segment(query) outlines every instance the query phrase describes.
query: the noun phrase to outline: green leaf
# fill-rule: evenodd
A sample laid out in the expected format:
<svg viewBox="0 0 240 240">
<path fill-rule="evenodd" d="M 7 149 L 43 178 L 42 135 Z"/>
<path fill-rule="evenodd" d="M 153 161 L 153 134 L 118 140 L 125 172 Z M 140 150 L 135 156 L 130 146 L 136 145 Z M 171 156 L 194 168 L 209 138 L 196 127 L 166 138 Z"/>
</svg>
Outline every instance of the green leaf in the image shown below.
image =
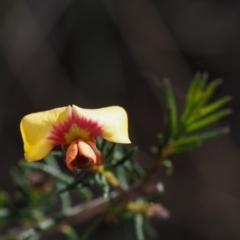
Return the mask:
<svg viewBox="0 0 240 240">
<path fill-rule="evenodd" d="M 99 173 L 96 173 L 95 176 L 95 180 L 98 186 L 101 188 L 102 192 L 104 198 L 107 198 L 109 194 L 109 189 L 110 191 L 109 185 L 107 181 L 105 176 Z"/>
<path fill-rule="evenodd" d="M 63 192 L 65 193 L 59 194 L 60 201 L 61 199 L 62 211 L 64 213 L 66 213 L 71 206 L 71 198 L 68 192 Z M 48 165 L 50 165 L 54 168 L 60 172 L 61 172 L 60 168 L 57 161 L 56 160 L 54 156 L 50 155 L 46 157 L 45 160 Z M 65 183 L 62 183 L 62 181 L 58 181 L 57 180 L 56 185 L 58 191 L 65 187 Z"/>
<path fill-rule="evenodd" d="M 167 134 L 165 136 L 167 139 L 172 138 L 176 135 L 178 129 L 177 110 L 175 101 L 174 97 L 170 83 L 166 78 L 164 81 L 164 91 L 165 99 L 167 107 L 166 119 L 165 124 L 165 128 L 169 129 L 168 130 Z"/>
<path fill-rule="evenodd" d="M 117 168 L 115 167 L 120 166 L 126 162 L 126 161 L 131 159 L 134 154 L 135 154 L 138 149 L 138 147 L 134 147 L 132 148 L 125 153 L 122 157 L 123 158 L 121 158 L 114 164 L 109 165 L 104 168 L 106 169 Z"/>
<path fill-rule="evenodd" d="M 28 240 L 35 236 L 36 235 L 38 235 L 37 231 L 33 228 L 31 228 L 27 229 L 26 231 L 24 231 L 18 235 L 17 240 Z"/>
<path fill-rule="evenodd" d="M 153 193 L 149 196 L 145 197 L 145 200 L 149 202 L 159 202 L 159 200 L 162 196 L 163 198 L 164 192 L 164 186 L 162 190 L 161 188 L 161 191 L 156 191 L 158 192 Z"/>
<path fill-rule="evenodd" d="M 53 193 L 52 191 L 42 192 L 32 189 L 31 194 L 31 211 L 28 210 L 29 214 L 31 214 L 31 218 L 38 220 L 43 218 L 44 214 L 47 210 L 51 209 L 52 206 L 57 204 L 57 199 L 55 195 L 53 197 L 52 193 Z M 47 200 L 47 205 L 46 203 Z"/>
<path fill-rule="evenodd" d="M 65 226 L 61 226 L 61 232 L 65 235 L 68 240 L 80 240 L 80 239 L 76 231 L 75 230 L 75 229 L 68 225 L 63 225 Z"/>
<path fill-rule="evenodd" d="M 104 143 L 101 150 L 102 155 L 105 157 L 107 153 L 110 146 L 111 145 L 113 144 L 105 140 L 104 141 L 103 143 Z"/>
<path fill-rule="evenodd" d="M 50 154 L 51 155 L 55 157 L 62 157 L 63 155 L 63 151 L 51 151 Z"/>
<path fill-rule="evenodd" d="M 153 226 L 152 225 L 150 221 L 147 217 L 144 217 L 143 226 L 144 231 L 152 238 L 156 238 L 157 237 L 157 233 Z"/>
<path fill-rule="evenodd" d="M 135 227 L 135 232 L 137 240 L 143 240 L 145 239 L 143 230 L 143 226 L 144 218 L 142 214 L 136 214 L 135 219 L 134 217 Z"/>
<path fill-rule="evenodd" d="M 209 100 L 212 96 L 215 90 L 222 82 L 222 80 L 220 79 L 216 79 L 218 80 L 213 81 L 209 84 L 208 84 L 207 88 L 202 94 L 199 98 L 197 102 L 193 106 L 189 116 L 188 115 L 188 119 L 185 120 L 185 125 L 188 125 L 194 121 L 199 117 L 201 116 L 201 108 L 202 108 L 207 104 Z"/>
<path fill-rule="evenodd" d="M 206 89 L 207 90 L 205 90 L 200 102 L 199 107 L 201 107 L 208 103 L 209 100 L 212 96 L 218 86 L 223 83 L 222 79 L 217 79 L 209 83 Z"/>
<path fill-rule="evenodd" d="M 186 126 L 186 130 L 185 132 L 187 133 L 198 130 L 217 121 L 231 114 L 232 112 L 232 110 L 230 109 L 224 109 L 203 119 L 193 123 L 188 126 Z"/>
<path fill-rule="evenodd" d="M 197 72 L 194 77 L 192 81 L 191 82 L 190 86 L 187 93 L 186 102 L 187 105 L 191 105 L 193 101 L 195 93 L 195 91 L 201 78 L 201 73 Z"/>
<path fill-rule="evenodd" d="M 197 85 L 197 89 L 202 90 L 200 91 L 204 91 L 207 83 L 208 77 L 208 73 L 204 72 L 204 74 L 203 72 L 199 80 Z"/>
<path fill-rule="evenodd" d="M 189 125 L 198 119 L 203 117 L 204 116 L 217 110 L 231 100 L 231 97 L 227 96 L 229 97 L 220 98 L 222 99 L 217 100 L 214 102 L 205 107 L 197 109 L 197 112 L 190 117 L 189 118 L 186 122 L 186 123 L 184 124 Z"/>
<path fill-rule="evenodd" d="M 116 148 L 117 144 L 113 143 L 109 144 L 108 143 L 108 148 L 104 156 L 104 164 L 106 165 L 110 164 L 112 159 L 113 159 L 114 152 Z"/>
<path fill-rule="evenodd" d="M 136 214 L 130 211 L 123 211 L 119 213 L 118 216 L 125 220 L 132 220 L 133 219 L 133 218 L 135 215 Z M 129 221 L 125 221 L 128 222 L 130 224 L 132 224 L 132 221 L 131 222 Z M 132 229 L 132 226 L 131 227 Z"/>
<path fill-rule="evenodd" d="M 68 175 L 63 173 L 57 169 L 48 165 L 43 163 L 33 162 L 30 163 L 25 161 L 20 161 L 19 165 L 23 167 L 24 168 L 28 168 L 34 170 L 38 170 L 42 171 L 58 180 L 64 183 L 68 183 L 66 184 L 72 183 L 73 179 L 72 177 L 68 176 Z"/>
<path fill-rule="evenodd" d="M 45 231 L 51 228 L 52 227 L 57 225 L 57 223 L 63 219 L 63 217 L 60 213 L 60 215 L 56 215 L 56 216 L 52 218 L 48 218 L 38 223 L 36 226 L 28 228 L 20 233 L 17 237 L 16 239 L 19 240 L 27 240 L 34 239 L 35 236 L 40 236 L 38 235 Z"/>
<path fill-rule="evenodd" d="M 123 166 L 124 168 L 130 175 L 132 177 L 139 180 L 143 180 L 141 179 L 143 178 L 145 173 L 141 166 L 136 162 L 134 161 L 127 161 Z"/>
<path fill-rule="evenodd" d="M 42 236 L 41 235 L 37 233 L 38 234 L 34 234 L 36 235 L 30 237 L 28 240 L 40 240 Z"/>
<path fill-rule="evenodd" d="M 54 154 L 50 154 L 44 159 L 47 164 L 53 168 L 54 168 L 59 171 L 61 171 L 60 167 L 58 163 L 55 158 L 55 155 Z"/>
<path fill-rule="evenodd" d="M 180 139 L 175 142 L 175 147 L 178 147 L 184 145 L 200 142 L 204 140 L 216 137 L 220 135 L 227 134 L 229 132 L 229 128 L 228 127 L 224 127 L 226 128 L 218 129 L 211 131 L 194 135 L 189 135 L 191 136 L 184 137 Z"/>
<path fill-rule="evenodd" d="M 157 146 L 161 148 L 164 146 L 164 137 L 162 133 L 158 133 L 160 134 L 157 134 Z"/>
<path fill-rule="evenodd" d="M 93 194 L 91 190 L 88 188 L 85 187 L 78 189 L 78 192 L 88 201 L 93 199 Z"/>
<path fill-rule="evenodd" d="M 60 194 L 66 191 L 72 190 L 73 189 L 77 189 L 75 190 L 79 191 L 77 190 L 85 185 L 84 180 L 90 176 L 90 175 L 94 173 L 92 172 L 85 172 L 81 173 L 74 179 L 62 189 L 58 191 L 58 194 Z"/>
<path fill-rule="evenodd" d="M 208 75 L 207 73 L 203 73 L 200 77 L 197 83 L 196 87 L 194 91 L 192 102 L 192 107 L 193 105 L 195 109 L 199 104 L 200 103 L 202 98 L 203 98 L 205 92 L 205 88 L 207 83 Z"/>
<path fill-rule="evenodd" d="M 71 206 L 71 199 L 69 194 L 67 193 L 69 192 L 65 192 L 61 194 L 59 194 L 59 196 L 61 201 L 62 207 L 62 211 L 63 213 L 67 213 L 69 209 Z M 60 189 L 60 186 L 59 187 Z"/>
<path fill-rule="evenodd" d="M 169 160 L 164 160 L 162 164 L 163 167 L 166 171 L 167 176 L 168 175 L 172 175 L 174 168 L 174 167 L 171 161 Z"/>
<path fill-rule="evenodd" d="M 101 137 L 97 137 L 96 140 L 96 142 L 97 150 L 98 148 L 101 153 L 104 148 L 106 143 L 106 140 Z"/>
<path fill-rule="evenodd" d="M 97 220 L 92 223 L 85 231 L 83 235 L 82 235 L 80 239 L 83 240 L 89 240 L 93 238 L 91 237 L 95 234 L 93 233 L 96 233 L 97 228 L 100 226 L 101 222 L 98 218 Z"/>
<path fill-rule="evenodd" d="M 29 200 L 30 190 L 28 185 L 23 176 L 23 173 L 18 170 L 20 169 L 16 168 L 12 168 L 10 172 L 12 176 L 14 183 L 17 187 L 20 192 L 21 192 L 22 196 L 24 196 L 25 200 L 28 199 L 27 201 Z"/>
<path fill-rule="evenodd" d="M 116 167 L 116 176 L 118 180 L 119 184 L 121 188 L 121 189 L 125 190 L 129 189 L 129 185 L 126 177 L 126 171 L 125 173 L 124 168 L 122 168 L 118 167 L 117 169 Z"/>
<path fill-rule="evenodd" d="M 0 191 L 0 207 L 3 207 L 9 204 L 7 203 L 10 201 L 10 197 L 8 193 L 4 191 Z"/>
<path fill-rule="evenodd" d="M 191 82 L 190 86 L 188 90 L 185 105 L 184 110 L 180 120 L 181 122 L 185 122 L 186 119 L 189 114 L 190 111 L 193 103 L 194 103 L 195 92 L 198 85 L 198 83 L 201 77 L 201 75 L 198 71 L 198 73 L 196 73 L 192 81 Z"/>
<path fill-rule="evenodd" d="M 176 146 L 170 155 L 171 156 L 182 153 L 190 151 L 194 149 L 200 145 L 202 143 L 200 142 L 195 142 L 197 143 L 188 144 L 177 147 Z"/>
<path fill-rule="evenodd" d="M 200 110 L 200 115 L 201 117 L 208 114 L 213 112 L 217 110 L 224 105 L 230 101 L 231 101 L 232 97 L 228 96 L 226 97 L 224 97 L 218 100 L 216 100 L 216 101 L 201 109 Z"/>
<path fill-rule="evenodd" d="M 216 87 L 219 85 L 220 81 L 218 80 L 212 82 L 206 86 L 208 77 L 208 73 L 202 73 L 204 74 L 197 73 L 193 79 L 187 94 L 186 102 L 183 113 L 181 117 L 180 121 L 182 124 L 188 122 L 189 118 L 193 117 L 204 104 L 206 104 L 209 99 L 212 95 Z"/>
<path fill-rule="evenodd" d="M 3 218 L 5 219 L 9 217 L 11 214 L 10 210 L 7 208 L 0 208 L 0 219 Z"/>
<path fill-rule="evenodd" d="M 134 161 L 132 164 L 133 168 L 133 176 L 136 176 L 137 179 L 141 180 L 145 174 L 145 172 L 139 163 L 138 163 Z"/>
</svg>

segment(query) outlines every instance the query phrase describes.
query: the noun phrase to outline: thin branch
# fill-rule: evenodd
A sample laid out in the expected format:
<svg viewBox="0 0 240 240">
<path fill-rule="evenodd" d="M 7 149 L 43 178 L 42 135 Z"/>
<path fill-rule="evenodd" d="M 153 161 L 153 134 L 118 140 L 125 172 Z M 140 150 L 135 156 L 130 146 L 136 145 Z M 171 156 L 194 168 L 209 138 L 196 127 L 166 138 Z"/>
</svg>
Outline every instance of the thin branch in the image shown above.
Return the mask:
<svg viewBox="0 0 240 240">
<path fill-rule="evenodd" d="M 149 170 L 151 171 L 148 171 L 143 180 L 143 184 L 144 183 L 148 182 L 151 178 L 159 169 L 163 163 L 164 161 L 169 155 L 172 151 L 174 146 L 174 142 L 173 141 L 169 141 L 163 149 L 161 153 L 161 155 L 159 159 L 154 163 L 156 164 L 153 164 L 151 169 Z"/>
<path fill-rule="evenodd" d="M 134 200 L 141 196 L 147 196 L 152 194 L 158 191 L 157 184 L 142 184 L 127 191 L 119 190 L 113 191 L 108 199 L 105 199 L 101 197 L 85 203 L 75 206 L 71 208 L 63 215 L 57 215 L 46 219 L 37 225 L 32 226 L 27 229 L 22 228 L 13 230 L 12 234 L 13 238 L 11 239 L 25 239 L 24 236 L 28 236 L 34 233 L 43 232 L 44 230 L 44 235 L 48 235 L 58 231 L 60 227 L 64 224 L 68 224 L 75 225 L 80 223 L 91 219 L 102 213 L 106 212 L 109 208 L 110 204 L 115 203 L 117 204 Z"/>
</svg>

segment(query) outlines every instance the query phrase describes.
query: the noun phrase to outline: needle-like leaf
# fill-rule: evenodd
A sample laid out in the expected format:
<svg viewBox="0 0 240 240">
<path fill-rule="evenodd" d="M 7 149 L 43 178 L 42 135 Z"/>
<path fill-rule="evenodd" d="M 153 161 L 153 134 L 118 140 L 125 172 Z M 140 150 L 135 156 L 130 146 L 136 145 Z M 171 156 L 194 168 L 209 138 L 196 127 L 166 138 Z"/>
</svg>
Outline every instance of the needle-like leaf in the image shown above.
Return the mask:
<svg viewBox="0 0 240 240">
<path fill-rule="evenodd" d="M 226 128 L 218 129 L 211 131 L 203 133 L 192 135 L 185 137 L 184 137 L 180 139 L 175 142 L 175 147 L 179 147 L 185 145 L 199 142 L 212 138 L 225 134 L 229 132 L 229 128 L 228 127 L 224 127 Z"/>
<path fill-rule="evenodd" d="M 178 128 L 178 121 L 177 110 L 175 101 L 174 97 L 170 83 L 168 79 L 164 79 L 164 91 L 165 99 L 167 107 L 166 119 L 165 124 L 165 128 L 168 129 L 168 130 L 165 136 L 167 138 L 165 139 L 174 138 L 177 132 Z"/>
<path fill-rule="evenodd" d="M 224 109 L 207 117 L 203 119 L 193 123 L 186 127 L 186 133 L 192 132 L 198 130 L 215 122 L 231 114 L 232 112 L 232 110 L 230 109 Z"/>
<path fill-rule="evenodd" d="M 63 234 L 65 235 L 68 240 L 80 240 L 80 239 L 75 229 L 68 225 L 62 225 L 60 229 Z"/>
</svg>

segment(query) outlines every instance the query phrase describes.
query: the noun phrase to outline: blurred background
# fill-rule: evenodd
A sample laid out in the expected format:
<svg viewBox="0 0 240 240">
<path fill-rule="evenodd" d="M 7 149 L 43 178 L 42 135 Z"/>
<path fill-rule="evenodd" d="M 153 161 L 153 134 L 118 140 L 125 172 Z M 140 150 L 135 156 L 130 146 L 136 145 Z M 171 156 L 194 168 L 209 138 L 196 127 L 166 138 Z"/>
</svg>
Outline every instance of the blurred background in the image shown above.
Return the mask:
<svg viewBox="0 0 240 240">
<path fill-rule="evenodd" d="M 139 161 L 146 167 L 150 158 L 149 147 L 154 143 L 156 134 L 162 130 L 164 104 L 162 96 L 162 78 L 170 78 L 180 109 L 182 105 L 187 87 L 196 71 L 207 71 L 211 78 L 224 78 L 224 83 L 219 89 L 216 96 L 233 95 L 233 100 L 230 105 L 235 111 L 231 117 L 222 121 L 221 125 L 230 125 L 232 130 L 230 135 L 210 140 L 198 149 L 189 154 L 182 155 L 174 158 L 175 170 L 172 177 L 161 176 L 166 191 L 163 201 L 164 206 L 170 210 L 171 218 L 167 221 L 156 220 L 155 224 L 161 240 L 231 240 L 240 239 L 240 148 L 240 115 L 238 110 L 240 103 L 239 89 L 240 69 L 240 2 L 236 0 L 107 0 L 100 1 L 93 0 L 0 0 L 0 143 L 1 149 L 0 188 L 12 191 L 9 169 L 23 156 L 22 142 L 19 130 L 19 123 L 24 114 L 74 104 L 84 108 L 94 108 L 112 105 L 121 105 L 127 109 L 130 120 L 130 134 L 133 144 L 140 147 Z M 101 239 L 123 239 L 118 229 L 107 225 L 101 229 Z M 81 231 L 85 225 L 75 226 Z"/>
</svg>

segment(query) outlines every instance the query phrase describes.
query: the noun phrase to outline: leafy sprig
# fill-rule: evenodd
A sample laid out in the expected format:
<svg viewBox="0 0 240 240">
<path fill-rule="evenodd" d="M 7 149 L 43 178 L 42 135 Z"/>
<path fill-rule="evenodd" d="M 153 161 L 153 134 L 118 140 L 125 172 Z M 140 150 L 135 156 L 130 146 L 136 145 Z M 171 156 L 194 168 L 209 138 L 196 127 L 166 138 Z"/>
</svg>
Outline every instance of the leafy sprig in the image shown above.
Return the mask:
<svg viewBox="0 0 240 240">
<path fill-rule="evenodd" d="M 226 127 L 203 131 L 203 129 L 227 116 L 233 112 L 229 108 L 222 108 L 230 101 L 231 97 L 223 97 L 212 102 L 211 99 L 218 86 L 223 82 L 219 79 L 209 82 L 207 74 L 197 73 L 192 81 L 187 93 L 184 108 L 180 115 L 171 85 L 168 79 L 163 80 L 164 88 L 164 95 L 167 109 L 164 118 L 164 134 L 158 134 L 156 144 L 152 149 L 155 158 L 149 171 L 142 168 L 135 159 L 135 154 L 139 148 L 135 147 L 127 149 L 121 145 L 108 142 L 101 138 L 97 138 L 97 148 L 103 153 L 104 163 L 101 167 L 95 167 L 91 172 L 82 172 L 74 176 L 62 171 L 56 160 L 64 157 L 62 152 L 53 151 L 42 164 L 38 162 L 30 163 L 19 161 L 19 168 L 13 168 L 11 172 L 16 191 L 12 197 L 4 191 L 0 191 L 0 235 L 7 239 L 19 239 L 23 240 L 36 239 L 41 239 L 42 234 L 50 229 L 54 228 L 66 236 L 66 239 L 74 240 L 81 239 L 90 239 L 102 222 L 111 220 L 115 223 L 123 221 L 127 229 L 131 229 L 131 239 L 144 240 L 146 234 L 155 238 L 156 233 L 151 225 L 150 216 L 155 216 L 163 218 L 167 216 L 167 212 L 159 202 L 164 190 L 156 184 L 152 187 L 148 182 L 161 166 L 169 176 L 173 173 L 174 165 L 168 158 L 174 155 L 187 152 L 199 146 L 204 141 L 228 133 L 230 128 Z M 77 213 L 70 214 L 76 206 L 72 208 L 72 194 L 77 193 L 81 200 L 87 202 L 92 200 L 95 204 L 94 199 L 99 196 L 96 186 L 100 191 L 101 195 L 105 198 L 101 203 L 108 203 L 109 207 L 99 214 L 83 235 L 79 238 L 77 231 L 68 224 L 70 220 L 74 219 L 86 209 L 80 206 Z M 20 230 L 12 230 L 9 224 L 21 226 Z M 57 206 L 57 210 L 51 210 Z"/>
<path fill-rule="evenodd" d="M 221 79 L 214 80 L 208 83 L 208 78 L 207 74 L 203 74 L 197 73 L 194 78 L 189 88 L 186 96 L 185 105 L 182 114 L 178 116 L 176 103 L 170 82 L 166 78 L 164 81 L 164 87 L 165 99 L 167 107 L 164 124 L 165 131 L 164 135 L 158 135 L 157 142 L 153 149 L 159 159 L 165 150 L 164 159 L 168 156 L 186 152 L 197 147 L 205 140 L 219 136 L 228 133 L 230 128 L 224 127 L 212 130 L 202 131 L 203 128 L 217 122 L 223 118 L 230 115 L 233 111 L 229 108 L 221 109 L 224 105 L 230 101 L 232 97 L 223 97 L 213 102 L 209 102 L 218 86 L 222 83 Z M 194 133 L 198 131 L 200 133 Z"/>
</svg>

